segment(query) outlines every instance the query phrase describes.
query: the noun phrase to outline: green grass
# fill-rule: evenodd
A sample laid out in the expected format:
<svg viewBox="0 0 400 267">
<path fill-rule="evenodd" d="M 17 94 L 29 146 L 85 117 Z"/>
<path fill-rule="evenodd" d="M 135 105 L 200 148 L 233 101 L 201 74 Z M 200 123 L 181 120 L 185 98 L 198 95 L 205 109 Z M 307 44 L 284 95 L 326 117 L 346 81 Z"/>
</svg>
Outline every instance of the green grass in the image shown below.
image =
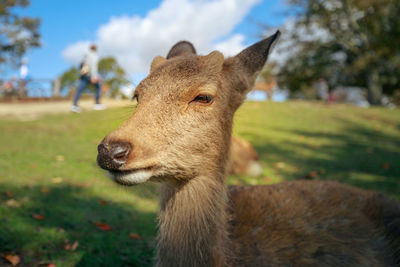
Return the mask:
<svg viewBox="0 0 400 267">
<path fill-rule="evenodd" d="M 54 263 L 58 266 L 151 266 L 155 245 L 157 202 L 157 184 L 148 184 L 127 188 L 120 187 L 111 182 L 95 163 L 97 144 L 105 135 L 123 122 L 131 114 L 132 108 L 121 108 L 102 111 L 49 116 L 33 121 L 24 122 L 0 119 L 0 266 L 5 265 L 4 255 L 15 254 L 21 257 L 21 266 L 35 266 L 39 264 Z M 400 199 L 400 111 L 381 108 L 364 109 L 341 105 L 328 106 L 320 103 L 301 102 L 277 103 L 256 103 L 248 102 L 237 113 L 233 132 L 250 141 L 258 152 L 264 168 L 263 175 L 259 178 L 236 176 L 227 179 L 230 184 L 262 184 L 303 178 L 340 181 L 363 188 L 379 190 Z M 112 227 L 112 231 L 103 231 L 96 228 L 95 222 L 104 222 Z M 73 251 L 64 249 L 65 244 L 79 241 L 79 246 Z M 33 219 L 32 214 L 44 215 L 44 220 Z M 130 238 L 129 233 L 140 234 L 140 240 Z"/>
</svg>

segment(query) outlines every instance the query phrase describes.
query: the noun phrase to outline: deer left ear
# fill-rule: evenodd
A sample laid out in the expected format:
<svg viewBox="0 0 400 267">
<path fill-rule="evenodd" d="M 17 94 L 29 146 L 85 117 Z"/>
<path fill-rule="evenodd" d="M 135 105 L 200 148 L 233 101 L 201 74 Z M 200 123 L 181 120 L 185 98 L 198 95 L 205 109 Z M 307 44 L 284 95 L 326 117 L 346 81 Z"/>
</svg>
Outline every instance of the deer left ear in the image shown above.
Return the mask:
<svg viewBox="0 0 400 267">
<path fill-rule="evenodd" d="M 251 90 L 254 84 L 256 78 L 259 73 L 262 69 L 264 65 L 267 60 L 269 54 L 276 43 L 280 35 L 279 29 L 275 34 L 263 40 L 258 42 L 251 46 L 245 49 L 234 57 L 226 59 L 224 64 L 224 68 L 227 72 L 227 74 L 230 78 L 231 86 L 237 90 L 242 96 L 245 96 L 247 92 Z"/>
<path fill-rule="evenodd" d="M 243 71 L 250 75 L 256 75 L 262 69 L 264 65 L 267 60 L 269 54 L 272 50 L 276 43 L 280 35 L 279 29 L 275 34 L 261 41 L 260 41 L 245 49 L 234 57 L 240 62 L 241 67 Z"/>
<path fill-rule="evenodd" d="M 161 56 L 158 56 L 154 58 L 151 64 L 150 71 L 151 72 L 152 72 L 157 68 L 167 61 L 167 59 L 165 59 L 165 58 Z"/>
</svg>

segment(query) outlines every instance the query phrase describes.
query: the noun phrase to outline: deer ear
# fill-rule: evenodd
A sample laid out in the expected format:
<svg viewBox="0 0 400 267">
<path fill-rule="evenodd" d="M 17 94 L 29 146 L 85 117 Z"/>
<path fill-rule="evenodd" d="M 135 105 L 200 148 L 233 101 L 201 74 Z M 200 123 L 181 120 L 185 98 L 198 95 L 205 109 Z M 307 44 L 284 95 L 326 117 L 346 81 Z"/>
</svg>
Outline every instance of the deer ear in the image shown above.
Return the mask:
<svg viewBox="0 0 400 267">
<path fill-rule="evenodd" d="M 167 59 L 165 59 L 165 58 L 161 56 L 158 56 L 154 58 L 151 64 L 150 71 L 151 72 L 152 72 L 161 65 L 167 61 Z"/>
<path fill-rule="evenodd" d="M 203 57 L 204 63 L 207 67 L 210 70 L 214 73 L 218 73 L 222 70 L 224 62 L 224 57 L 222 53 L 218 51 L 214 51 L 209 54 Z"/>
<path fill-rule="evenodd" d="M 177 43 L 170 49 L 170 50 L 167 55 L 167 59 L 171 59 L 169 58 L 185 55 L 196 55 L 196 51 L 192 43 L 191 43 L 187 41 L 181 41 Z"/>
<path fill-rule="evenodd" d="M 267 60 L 269 54 L 276 43 L 280 35 L 279 29 L 275 34 L 261 41 L 260 41 L 245 49 L 237 55 L 235 56 L 239 61 L 241 65 L 242 69 L 250 75 L 258 74 L 258 72 L 262 69 L 264 65 Z"/>
<path fill-rule="evenodd" d="M 280 35 L 279 29 L 275 34 L 263 40 L 258 42 L 247 48 L 242 51 L 233 58 L 227 59 L 225 62 L 225 67 L 227 70 L 234 71 L 236 75 L 236 82 L 241 84 L 234 84 L 234 87 L 238 89 L 242 93 L 247 93 L 252 87 L 254 83 L 257 76 L 262 69 L 264 65 L 267 60 L 269 54 L 276 43 Z"/>
</svg>

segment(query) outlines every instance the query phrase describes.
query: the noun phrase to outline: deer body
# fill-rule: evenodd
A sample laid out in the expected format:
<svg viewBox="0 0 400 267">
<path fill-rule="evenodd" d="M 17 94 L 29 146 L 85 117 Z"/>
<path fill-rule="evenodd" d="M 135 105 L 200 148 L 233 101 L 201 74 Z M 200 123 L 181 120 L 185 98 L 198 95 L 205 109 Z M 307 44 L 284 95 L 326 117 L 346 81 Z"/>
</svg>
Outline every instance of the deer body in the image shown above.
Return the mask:
<svg viewBox="0 0 400 267">
<path fill-rule="evenodd" d="M 109 172 L 111 178 L 119 184 L 133 185 L 149 181 L 161 182 L 159 226 L 156 266 L 395 266 L 400 263 L 400 205 L 396 202 L 378 194 L 331 182 L 297 181 L 268 186 L 226 188 L 224 178 L 229 156 L 233 116 L 254 83 L 256 76 L 264 65 L 271 47 L 279 35 L 278 33 L 244 50 L 236 56 L 225 60 L 220 52 L 213 52 L 206 56 L 197 56 L 191 44 L 187 42 L 177 43 L 170 52 L 168 59 L 157 57 L 153 60 L 150 75 L 137 86 L 135 93 L 138 104 L 132 116 L 116 130 L 107 136 L 98 147 L 98 164 Z"/>
</svg>

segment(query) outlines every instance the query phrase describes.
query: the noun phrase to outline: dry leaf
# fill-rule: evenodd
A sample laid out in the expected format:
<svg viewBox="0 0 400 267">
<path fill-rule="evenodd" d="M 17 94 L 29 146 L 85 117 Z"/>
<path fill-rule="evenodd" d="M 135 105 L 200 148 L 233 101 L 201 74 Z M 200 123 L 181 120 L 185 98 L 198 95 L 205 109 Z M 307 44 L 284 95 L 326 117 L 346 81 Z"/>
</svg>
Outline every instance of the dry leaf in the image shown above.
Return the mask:
<svg viewBox="0 0 400 267">
<path fill-rule="evenodd" d="M 97 227 L 99 229 L 105 231 L 110 231 L 112 230 L 111 226 L 108 225 L 102 222 L 94 222 L 94 223 Z"/>
<path fill-rule="evenodd" d="M 99 200 L 99 204 L 102 205 L 108 205 L 108 202 L 104 200 Z"/>
<path fill-rule="evenodd" d="M 5 259 L 9 261 L 13 266 L 17 266 L 20 262 L 20 257 L 17 255 L 11 254 L 9 254 L 5 256 Z"/>
<path fill-rule="evenodd" d="M 79 245 L 79 243 L 80 242 L 76 241 L 71 245 L 71 249 L 72 251 L 76 250 Z"/>
<path fill-rule="evenodd" d="M 80 242 L 76 241 L 75 242 L 71 244 L 67 241 L 67 243 L 65 243 L 64 248 L 64 250 L 72 251 L 76 250 L 79 245 L 79 243 Z"/>
<path fill-rule="evenodd" d="M 64 156 L 62 155 L 57 155 L 56 157 L 56 161 L 60 162 L 64 161 Z"/>
<path fill-rule="evenodd" d="M 45 218 L 43 215 L 34 213 L 33 215 L 32 213 L 32 217 L 37 220 L 44 220 Z"/>
<path fill-rule="evenodd" d="M 382 168 L 386 170 L 390 168 L 390 164 L 388 163 L 383 163 Z"/>
<path fill-rule="evenodd" d="M 12 198 L 13 196 L 12 192 L 8 191 L 7 191 L 4 193 L 8 196 L 6 197 Z"/>
<path fill-rule="evenodd" d="M 265 177 L 264 176 L 263 181 L 267 183 L 271 182 L 271 178 L 267 177 Z"/>
<path fill-rule="evenodd" d="M 41 191 L 42 193 L 46 193 L 50 192 L 50 189 L 46 187 L 41 187 Z"/>
<path fill-rule="evenodd" d="M 57 266 L 53 263 L 49 263 L 48 265 L 47 263 L 47 267 L 55 267 Z"/>
<path fill-rule="evenodd" d="M 314 179 L 318 177 L 318 171 L 311 171 L 311 172 L 304 176 L 303 179 Z"/>
<path fill-rule="evenodd" d="M 52 182 L 55 183 L 60 183 L 64 180 L 60 177 L 56 177 L 52 179 Z"/>
<path fill-rule="evenodd" d="M 29 166 L 32 166 L 30 167 L 34 169 L 37 168 L 37 164 L 35 163 L 33 163 Z"/>
<path fill-rule="evenodd" d="M 131 239 L 136 239 L 137 240 L 141 239 L 141 236 L 139 234 L 135 233 L 130 233 L 129 236 Z"/>
<path fill-rule="evenodd" d="M 76 186 L 83 188 L 89 187 L 89 184 L 87 183 L 81 183 Z"/>
<path fill-rule="evenodd" d="M 20 207 L 20 202 L 19 204 L 16 200 L 12 199 L 10 199 L 6 201 L 6 206 L 9 207 L 17 208 Z"/>
<path fill-rule="evenodd" d="M 277 167 L 275 168 L 282 169 L 285 167 L 285 163 L 283 162 L 277 162 L 275 166 Z"/>
</svg>

